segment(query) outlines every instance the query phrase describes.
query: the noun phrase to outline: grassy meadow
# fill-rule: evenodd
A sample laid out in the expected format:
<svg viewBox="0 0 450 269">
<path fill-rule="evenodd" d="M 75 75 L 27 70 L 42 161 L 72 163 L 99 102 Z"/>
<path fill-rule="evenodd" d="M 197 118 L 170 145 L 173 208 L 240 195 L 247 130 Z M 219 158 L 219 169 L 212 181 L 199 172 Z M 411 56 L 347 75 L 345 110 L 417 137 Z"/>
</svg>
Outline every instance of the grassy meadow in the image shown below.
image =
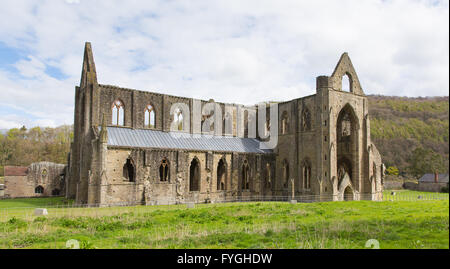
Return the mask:
<svg viewBox="0 0 450 269">
<path fill-rule="evenodd" d="M 0 200 L 0 248 L 65 248 L 67 239 L 78 239 L 81 248 L 260 248 L 264 249 L 283 248 L 364 248 L 368 239 L 378 239 L 381 248 L 438 248 L 449 249 L 449 199 L 430 201 L 386 201 L 380 202 L 360 201 L 311 203 L 290 204 L 285 202 L 258 202 L 196 205 L 195 209 L 187 209 L 185 205 L 117 207 L 105 208 L 59 208 L 56 204 L 68 202 L 60 198 Z M 39 207 L 50 202 L 54 204 L 48 208 L 49 215 L 45 217 L 33 216 L 33 207 Z M 420 193 L 397 191 L 396 195 L 420 195 Z"/>
</svg>

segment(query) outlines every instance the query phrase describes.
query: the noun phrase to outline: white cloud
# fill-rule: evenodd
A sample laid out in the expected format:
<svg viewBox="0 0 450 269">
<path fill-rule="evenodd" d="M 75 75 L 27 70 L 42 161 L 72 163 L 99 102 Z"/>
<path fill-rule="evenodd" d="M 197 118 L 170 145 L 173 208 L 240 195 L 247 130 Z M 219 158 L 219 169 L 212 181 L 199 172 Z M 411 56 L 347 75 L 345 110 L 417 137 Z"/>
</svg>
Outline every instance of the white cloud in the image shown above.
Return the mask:
<svg viewBox="0 0 450 269">
<path fill-rule="evenodd" d="M 315 93 L 315 76 L 330 75 L 342 52 L 348 51 L 365 92 L 371 94 L 418 96 L 433 95 L 448 95 L 449 50 L 448 1 L 410 1 L 404 0 L 382 1 L 375 0 L 365 1 L 194 1 L 96 1 L 30 1 L 20 0 L 3 2 L 0 12 L 0 42 L 28 52 L 28 57 L 14 64 L 17 72 L 0 70 L 1 104 L 12 105 L 44 121 L 38 123 L 54 125 L 73 122 L 74 87 L 79 84 L 84 41 L 92 41 L 99 80 L 102 83 L 191 97 L 238 103 L 251 104 L 265 100 L 287 100 Z M 45 72 L 49 64 L 59 69 L 65 75 L 63 79 L 56 79 Z M 5 116 L 0 116 L 0 129 L 7 125 Z"/>
<path fill-rule="evenodd" d="M 1 129 L 8 129 L 15 128 L 19 128 L 21 127 L 20 123 L 4 119 L 0 119 L 0 123 Z"/>
</svg>

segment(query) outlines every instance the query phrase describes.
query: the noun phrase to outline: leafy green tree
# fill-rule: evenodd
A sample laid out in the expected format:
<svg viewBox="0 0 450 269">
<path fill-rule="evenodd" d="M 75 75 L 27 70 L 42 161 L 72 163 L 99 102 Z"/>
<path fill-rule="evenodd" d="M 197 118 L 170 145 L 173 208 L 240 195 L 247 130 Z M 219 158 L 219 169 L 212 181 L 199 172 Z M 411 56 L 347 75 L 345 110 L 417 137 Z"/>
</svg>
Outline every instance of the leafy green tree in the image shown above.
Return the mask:
<svg viewBox="0 0 450 269">
<path fill-rule="evenodd" d="M 395 175 L 395 176 L 399 175 L 399 171 L 397 167 L 395 166 L 390 166 L 386 169 L 386 173 L 389 175 Z"/>
</svg>

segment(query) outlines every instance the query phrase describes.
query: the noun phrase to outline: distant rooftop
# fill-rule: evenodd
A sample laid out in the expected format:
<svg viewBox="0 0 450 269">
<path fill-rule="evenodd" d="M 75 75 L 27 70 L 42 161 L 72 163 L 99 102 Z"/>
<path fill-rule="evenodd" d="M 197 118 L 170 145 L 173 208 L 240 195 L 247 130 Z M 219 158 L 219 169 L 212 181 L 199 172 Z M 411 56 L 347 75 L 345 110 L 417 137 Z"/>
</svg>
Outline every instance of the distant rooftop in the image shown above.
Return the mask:
<svg viewBox="0 0 450 269">
<path fill-rule="evenodd" d="M 7 176 L 26 176 L 28 171 L 28 167 L 14 166 L 5 166 L 4 169 L 4 175 Z"/>
<path fill-rule="evenodd" d="M 429 174 L 424 174 L 419 180 L 419 182 L 435 182 L 435 174 L 431 174 L 431 173 Z M 438 182 L 441 183 L 448 183 L 449 181 L 449 174 L 438 174 Z"/>
</svg>

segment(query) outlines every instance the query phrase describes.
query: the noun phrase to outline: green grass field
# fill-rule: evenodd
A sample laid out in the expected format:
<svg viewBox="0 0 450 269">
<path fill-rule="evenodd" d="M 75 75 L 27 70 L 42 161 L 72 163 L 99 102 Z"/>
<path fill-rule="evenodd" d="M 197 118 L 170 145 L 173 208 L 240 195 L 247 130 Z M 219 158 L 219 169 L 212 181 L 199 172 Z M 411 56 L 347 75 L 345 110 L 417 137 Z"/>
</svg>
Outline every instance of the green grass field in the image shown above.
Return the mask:
<svg viewBox="0 0 450 269">
<path fill-rule="evenodd" d="M 267 248 L 364 248 L 368 239 L 378 239 L 381 248 L 449 248 L 449 200 L 423 201 L 385 201 L 381 202 L 363 201 L 289 204 L 284 202 L 263 202 L 196 205 L 195 209 L 187 209 L 185 205 L 120 207 L 106 208 L 68 208 L 48 207 L 49 215 L 45 217 L 33 216 L 33 208 L 16 208 L 21 206 L 36 207 L 44 206 L 47 200 L 55 205 L 64 202 L 61 198 L 43 198 L 39 199 L 0 200 L 0 248 L 65 248 L 66 240 L 77 239 L 83 248 Z"/>
</svg>

